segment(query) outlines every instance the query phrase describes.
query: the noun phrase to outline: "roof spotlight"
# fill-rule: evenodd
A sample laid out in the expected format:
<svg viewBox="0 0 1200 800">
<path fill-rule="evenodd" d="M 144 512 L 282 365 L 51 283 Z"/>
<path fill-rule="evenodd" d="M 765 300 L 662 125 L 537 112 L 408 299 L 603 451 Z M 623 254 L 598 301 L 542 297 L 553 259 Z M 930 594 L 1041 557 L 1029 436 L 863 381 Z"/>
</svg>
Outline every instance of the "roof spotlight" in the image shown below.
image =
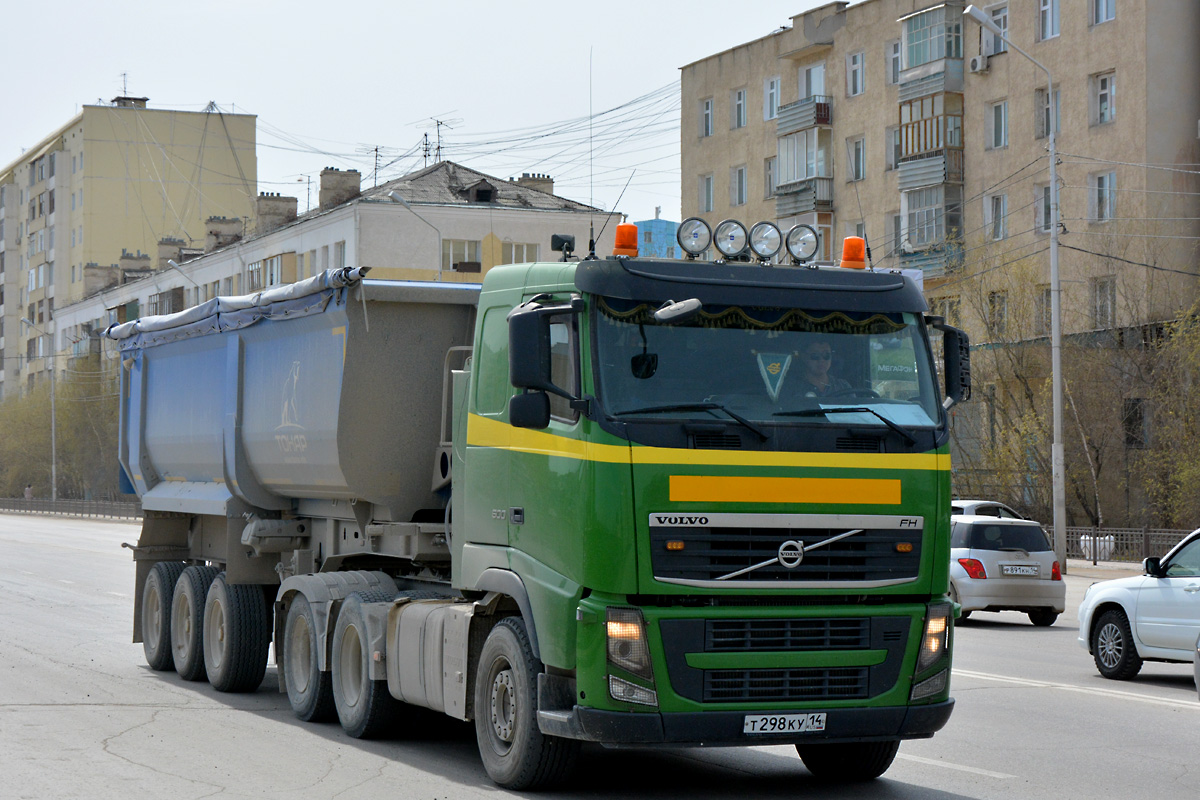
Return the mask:
<svg viewBox="0 0 1200 800">
<path fill-rule="evenodd" d="M 712 241 L 712 232 L 708 225 L 703 219 L 694 217 L 684 220 L 677 228 L 677 240 L 681 248 L 689 257 L 694 259 L 707 250 Z"/>
<path fill-rule="evenodd" d="M 817 232 L 809 225 L 799 224 L 792 227 L 787 234 L 785 240 L 785 246 L 794 263 L 803 263 L 811 259 L 816 255 L 819 244 L 819 238 Z"/>
<path fill-rule="evenodd" d="M 764 262 L 768 261 L 778 253 L 782 247 L 783 239 L 780 229 L 773 223 L 766 221 L 761 221 L 752 226 L 750 230 L 749 239 L 751 249 L 758 258 Z"/>
<path fill-rule="evenodd" d="M 733 219 L 727 219 L 718 224 L 714 232 L 714 243 L 719 252 L 726 258 L 732 258 L 741 254 L 746 248 L 748 241 L 747 230 L 743 224 Z"/>
</svg>

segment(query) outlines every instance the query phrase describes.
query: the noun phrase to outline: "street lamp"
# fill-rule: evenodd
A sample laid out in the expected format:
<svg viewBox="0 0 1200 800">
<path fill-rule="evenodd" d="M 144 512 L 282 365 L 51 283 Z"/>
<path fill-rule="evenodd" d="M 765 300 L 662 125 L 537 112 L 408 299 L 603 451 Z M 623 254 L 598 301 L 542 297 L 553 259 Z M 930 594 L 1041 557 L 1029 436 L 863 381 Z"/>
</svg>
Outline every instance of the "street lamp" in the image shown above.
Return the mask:
<svg viewBox="0 0 1200 800">
<path fill-rule="evenodd" d="M 1051 350 L 1053 432 L 1052 449 L 1052 486 L 1054 542 L 1055 553 L 1063 571 L 1067 571 L 1065 532 L 1065 501 L 1061 348 L 1061 285 L 1059 273 L 1058 251 L 1059 247 L 1057 161 L 1056 150 L 1056 118 L 1052 76 L 1048 69 L 1010 40 L 987 14 L 974 5 L 968 5 L 963 13 L 1023 56 L 1044 72 L 1047 78 L 1048 136 L 1050 195 L 1049 225 L 1050 229 Z"/>
<path fill-rule="evenodd" d="M 51 500 L 56 502 L 57 496 L 56 465 L 56 421 L 55 406 L 56 384 L 56 373 L 54 337 L 48 334 L 28 319 L 20 318 L 21 323 L 26 325 L 45 336 L 50 336 L 51 341 L 50 345 L 51 351 L 49 357 L 51 364 L 50 377 L 51 387 L 50 385 L 51 396 L 50 400 L 51 422 Z"/>
<path fill-rule="evenodd" d="M 437 237 L 437 245 L 435 251 L 435 257 L 438 261 L 437 279 L 439 282 L 442 278 L 440 262 L 441 240 L 440 230 L 430 222 L 420 215 L 399 193 L 394 190 L 389 190 L 386 195 L 392 200 L 401 204 L 420 220 L 430 227 L 433 228 Z"/>
</svg>

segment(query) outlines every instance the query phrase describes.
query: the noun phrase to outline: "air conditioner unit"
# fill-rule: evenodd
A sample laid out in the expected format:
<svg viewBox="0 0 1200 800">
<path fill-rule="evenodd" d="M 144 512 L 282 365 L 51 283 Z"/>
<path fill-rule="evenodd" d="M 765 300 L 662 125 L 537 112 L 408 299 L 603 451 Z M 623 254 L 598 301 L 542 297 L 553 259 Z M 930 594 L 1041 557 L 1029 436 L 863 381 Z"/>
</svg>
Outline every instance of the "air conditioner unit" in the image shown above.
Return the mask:
<svg viewBox="0 0 1200 800">
<path fill-rule="evenodd" d="M 988 57 L 985 55 L 970 57 L 969 66 L 970 73 L 983 73 L 987 71 L 988 67 Z"/>
</svg>

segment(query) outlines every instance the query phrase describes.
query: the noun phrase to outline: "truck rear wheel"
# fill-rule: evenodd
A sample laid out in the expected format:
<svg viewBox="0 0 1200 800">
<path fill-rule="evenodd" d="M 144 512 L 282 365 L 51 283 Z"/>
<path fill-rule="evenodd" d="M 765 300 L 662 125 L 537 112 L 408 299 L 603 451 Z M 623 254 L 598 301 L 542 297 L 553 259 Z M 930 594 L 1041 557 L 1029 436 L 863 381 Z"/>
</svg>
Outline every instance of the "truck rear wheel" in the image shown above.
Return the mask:
<svg viewBox="0 0 1200 800">
<path fill-rule="evenodd" d="M 524 623 L 519 617 L 509 617 L 499 622 L 490 633 L 482 649 L 477 670 L 474 704 L 476 736 L 482 759 L 489 777 L 503 788 L 520 790 L 541 788 L 561 781 L 571 772 L 577 759 L 580 745 L 577 741 L 547 736 L 541 732 L 536 719 L 537 677 L 543 665 L 534 657 Z"/>
<path fill-rule="evenodd" d="M 839 782 L 861 782 L 878 778 L 890 767 L 898 751 L 899 741 L 815 744 L 797 744 L 796 749 L 806 768 L 816 777 Z"/>
<path fill-rule="evenodd" d="M 207 593 L 204 611 L 204 633 L 202 641 L 205 667 L 210 683 L 220 692 L 247 692 L 256 690 L 264 678 L 270 642 L 267 607 L 261 586 L 247 584 L 229 585 L 224 572 L 214 579 Z"/>
<path fill-rule="evenodd" d="M 315 615 L 309 602 L 303 594 L 297 593 L 289 604 L 282 640 L 283 652 L 280 659 L 284 666 L 284 684 L 293 711 L 302 721 L 317 722 L 332 720 L 336 712 L 333 699 L 331 672 L 320 670 L 319 647 Z"/>
<path fill-rule="evenodd" d="M 193 681 L 205 679 L 206 673 L 203 652 L 203 615 L 208 589 L 220 571 L 216 567 L 192 565 L 184 569 L 174 587 L 170 620 L 172 657 L 175 669 L 183 679 Z"/>
<path fill-rule="evenodd" d="M 144 585 L 141 606 L 141 620 L 142 642 L 147 663 L 153 669 L 159 671 L 174 670 L 171 642 L 171 613 L 174 588 L 185 565 L 180 562 L 163 561 L 153 565 Z"/>
<path fill-rule="evenodd" d="M 393 595 L 379 590 L 352 593 L 344 602 L 336 623 L 332 647 L 332 667 L 331 674 L 334 704 L 339 719 L 345 731 L 354 738 L 367 739 L 380 738 L 394 727 L 400 703 L 389 694 L 386 680 L 371 680 L 369 674 L 370 648 L 362 604 L 391 600 Z"/>
</svg>

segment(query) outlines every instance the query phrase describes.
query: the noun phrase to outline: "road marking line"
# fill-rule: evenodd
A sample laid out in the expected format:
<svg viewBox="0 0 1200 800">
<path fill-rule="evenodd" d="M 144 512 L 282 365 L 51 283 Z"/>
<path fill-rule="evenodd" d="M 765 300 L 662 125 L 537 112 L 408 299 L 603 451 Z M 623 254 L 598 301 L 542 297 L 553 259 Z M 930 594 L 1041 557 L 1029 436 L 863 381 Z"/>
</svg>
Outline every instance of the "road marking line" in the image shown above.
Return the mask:
<svg viewBox="0 0 1200 800">
<path fill-rule="evenodd" d="M 953 674 L 958 676 L 1038 688 L 1056 689 L 1116 699 L 1124 699 L 1172 708 L 1182 708 L 1200 711 L 1200 702 L 1169 699 L 1119 690 L 1097 688 L 1020 678 L 973 671 L 954 669 Z"/>
<path fill-rule="evenodd" d="M 72 585 L 76 582 L 64 579 L 60 579 L 57 581 L 63 584 Z"/>
<path fill-rule="evenodd" d="M 122 593 L 109 591 L 105 594 L 121 598 L 125 598 L 128 596 Z"/>
<path fill-rule="evenodd" d="M 978 768 L 927 758 L 901 753 L 897 753 L 897 758 L 922 764 L 940 767 L 998 779 L 1012 779 L 1018 776 L 986 770 Z"/>
</svg>

